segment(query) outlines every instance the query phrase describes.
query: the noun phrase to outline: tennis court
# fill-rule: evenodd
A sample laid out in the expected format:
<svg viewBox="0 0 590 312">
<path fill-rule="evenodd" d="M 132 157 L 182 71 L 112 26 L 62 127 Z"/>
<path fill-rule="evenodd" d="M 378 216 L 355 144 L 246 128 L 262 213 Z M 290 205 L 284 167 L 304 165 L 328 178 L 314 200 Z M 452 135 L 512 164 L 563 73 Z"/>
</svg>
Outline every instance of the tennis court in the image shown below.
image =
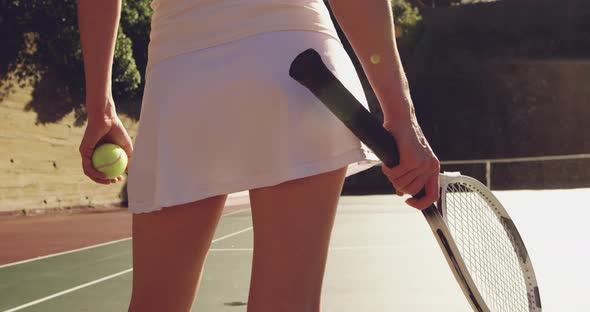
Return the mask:
<svg viewBox="0 0 590 312">
<path fill-rule="evenodd" d="M 136 206 L 128 199 L 155 199 L 168 204 L 196 190 L 213 189 L 235 175 L 263 180 L 260 172 L 274 172 L 274 165 L 299 164 L 336 155 L 352 143 L 322 111 L 326 108 L 386 163 L 397 163 L 396 140 L 386 132 L 402 133 L 401 158 L 415 153 L 407 151 L 401 124 L 412 124 L 415 132 L 423 132 L 441 162 L 442 171 L 460 171 L 484 184 L 471 189 L 467 183 L 449 183 L 441 189 L 449 194 L 442 202 L 461 212 L 440 214 L 432 207 L 424 215 L 393 194 L 377 196 L 391 187 L 381 173 L 353 176 L 343 190 L 332 236 L 322 294 L 322 312 L 395 311 L 432 311 L 467 312 L 478 306 L 489 312 L 539 312 L 538 295 L 544 312 L 590 312 L 590 227 L 586 223 L 590 218 L 590 90 L 584 82 L 590 80 L 590 0 L 395 0 L 371 3 L 360 1 L 226 1 L 164 0 L 110 1 L 0 0 L 3 47 L 0 54 L 0 140 L 3 158 L 0 162 L 0 312 L 32 311 L 99 312 L 126 311 L 131 297 L 133 273 L 131 226 L 132 214 L 121 205 Z M 191 311 L 218 312 L 246 312 L 253 252 L 252 215 L 247 191 L 230 195 L 209 252 L 199 292 Z M 139 178 L 101 186 L 88 178 L 88 159 L 80 165 L 80 155 L 95 148 L 100 133 L 101 143 L 134 143 Z M 118 157 L 102 157 L 93 167 L 123 165 Z M 114 111 L 125 129 L 100 127 L 104 118 L 115 122 Z M 390 121 L 397 131 L 383 131 L 381 121 Z M 491 200 L 487 189 L 491 189 L 503 205 Z M 302 256 L 309 251 L 284 244 Z M 168 256 L 170 268 L 179 260 Z"/>
<path fill-rule="evenodd" d="M 322 311 L 471 311 L 451 273 L 440 250 L 421 213 L 405 206 L 401 198 L 391 195 L 371 195 L 367 196 L 345 196 L 341 198 L 333 235 L 324 284 Z M 526 244 L 534 265 L 545 311 L 590 311 L 590 302 L 584 297 L 590 289 L 586 282 L 590 277 L 590 253 L 587 242 L 590 230 L 585 224 L 590 216 L 589 206 L 590 188 L 564 190 L 522 191 L 499 191 L 495 192 L 513 218 Z M 25 262 L 0 266 L 0 311 L 125 311 L 130 297 L 132 272 L 130 238 L 122 238 L 92 247 Z M 251 217 L 246 193 L 236 193 L 228 201 L 228 208 L 219 225 L 208 257 L 200 291 L 192 311 L 246 311 L 252 247 Z"/>
</svg>

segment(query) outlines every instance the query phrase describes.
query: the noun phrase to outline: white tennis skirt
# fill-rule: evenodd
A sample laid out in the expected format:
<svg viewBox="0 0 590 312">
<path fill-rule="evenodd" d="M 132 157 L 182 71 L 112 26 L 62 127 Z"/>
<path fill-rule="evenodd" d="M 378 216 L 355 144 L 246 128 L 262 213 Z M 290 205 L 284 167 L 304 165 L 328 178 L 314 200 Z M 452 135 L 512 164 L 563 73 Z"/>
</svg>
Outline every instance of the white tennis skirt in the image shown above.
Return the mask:
<svg viewBox="0 0 590 312">
<path fill-rule="evenodd" d="M 147 73 L 141 113 L 127 180 L 128 206 L 132 213 L 148 212 L 213 196 L 279 184 L 283 182 L 334 170 L 348 165 L 346 177 L 381 163 L 315 96 L 288 75 L 291 62 L 301 52 L 312 47 L 321 54 L 325 63 L 364 106 L 368 107 L 358 76 L 350 59 L 339 40 L 326 34 L 308 31 L 280 31 L 260 34 L 173 57 L 153 65 Z"/>
</svg>

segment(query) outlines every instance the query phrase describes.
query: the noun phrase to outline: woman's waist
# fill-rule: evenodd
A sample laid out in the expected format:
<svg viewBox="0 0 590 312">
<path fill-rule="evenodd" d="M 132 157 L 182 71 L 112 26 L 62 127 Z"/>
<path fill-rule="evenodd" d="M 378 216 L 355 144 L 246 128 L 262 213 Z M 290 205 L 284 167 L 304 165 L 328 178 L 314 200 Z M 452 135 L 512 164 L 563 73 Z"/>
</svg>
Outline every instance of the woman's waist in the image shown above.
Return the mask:
<svg viewBox="0 0 590 312">
<path fill-rule="evenodd" d="M 269 32 L 287 30 L 301 30 L 322 32 L 339 39 L 327 9 L 322 1 L 308 0 L 298 0 L 283 3 L 276 1 L 259 0 L 243 2 L 222 7 L 199 7 L 185 9 L 181 12 L 169 11 L 158 11 L 159 7 L 155 6 L 150 35 L 149 52 L 150 64 L 172 56 L 214 46 L 253 35 Z"/>
</svg>

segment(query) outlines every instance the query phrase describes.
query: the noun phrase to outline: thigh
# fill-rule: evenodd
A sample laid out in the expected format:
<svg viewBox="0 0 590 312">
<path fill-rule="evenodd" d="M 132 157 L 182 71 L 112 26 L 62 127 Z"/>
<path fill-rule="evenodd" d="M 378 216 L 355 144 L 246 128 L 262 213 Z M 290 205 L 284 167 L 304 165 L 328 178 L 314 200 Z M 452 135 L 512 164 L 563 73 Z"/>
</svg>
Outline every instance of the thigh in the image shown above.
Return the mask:
<svg viewBox="0 0 590 312">
<path fill-rule="evenodd" d="M 227 195 L 220 195 L 185 204 L 167 207 L 159 211 L 147 213 L 134 214 L 132 219 L 133 251 L 133 284 L 132 297 L 129 311 L 189 311 L 194 299 L 207 253 L 210 245 L 226 199 Z"/>
<path fill-rule="evenodd" d="M 254 231 L 254 249 L 249 304 L 249 311 L 316 311 L 319 307 L 320 295 L 330 239 L 338 201 L 342 189 L 347 166 L 336 170 L 290 181 L 273 186 L 250 190 L 250 194 Z"/>
</svg>

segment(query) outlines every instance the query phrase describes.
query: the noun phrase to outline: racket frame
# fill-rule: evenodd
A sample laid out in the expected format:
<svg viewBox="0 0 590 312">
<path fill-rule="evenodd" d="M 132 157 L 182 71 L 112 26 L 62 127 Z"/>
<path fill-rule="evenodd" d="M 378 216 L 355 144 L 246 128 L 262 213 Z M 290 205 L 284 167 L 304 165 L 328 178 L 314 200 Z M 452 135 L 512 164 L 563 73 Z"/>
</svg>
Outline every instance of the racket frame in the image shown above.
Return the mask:
<svg viewBox="0 0 590 312">
<path fill-rule="evenodd" d="M 519 261 L 520 268 L 523 275 L 524 282 L 526 286 L 529 312 L 541 312 L 542 310 L 538 285 L 532 264 L 524 243 L 514 223 L 505 208 L 493 193 L 482 183 L 477 179 L 454 172 L 450 173 L 445 172 L 439 175 L 440 187 L 441 191 L 439 200 L 436 211 L 429 210 L 428 213 L 423 210 L 424 215 L 428 221 L 439 244 L 444 253 L 448 263 L 451 268 L 465 295 L 475 311 L 489 311 L 470 274 L 463 274 L 469 271 L 461 257 L 457 258 L 453 254 L 460 254 L 459 250 L 454 242 L 453 236 L 447 225 L 446 198 L 446 189 L 449 184 L 459 183 L 466 185 L 473 191 L 478 193 L 489 205 L 510 239 L 512 245 Z M 482 310 L 478 310 L 477 303 L 481 303 Z M 451 243 L 446 244 L 440 241 L 444 239 Z M 476 300 L 471 300 L 472 295 Z M 451 237 L 450 241 L 447 237 Z"/>
<path fill-rule="evenodd" d="M 479 312 L 491 312 L 485 303 L 474 282 L 470 275 L 465 263 L 460 255 L 459 250 L 445 221 L 444 215 L 438 207 L 442 207 L 440 200 L 437 206 L 431 206 L 421 211 L 429 225 L 444 256 L 456 280 L 473 310 Z"/>
</svg>

